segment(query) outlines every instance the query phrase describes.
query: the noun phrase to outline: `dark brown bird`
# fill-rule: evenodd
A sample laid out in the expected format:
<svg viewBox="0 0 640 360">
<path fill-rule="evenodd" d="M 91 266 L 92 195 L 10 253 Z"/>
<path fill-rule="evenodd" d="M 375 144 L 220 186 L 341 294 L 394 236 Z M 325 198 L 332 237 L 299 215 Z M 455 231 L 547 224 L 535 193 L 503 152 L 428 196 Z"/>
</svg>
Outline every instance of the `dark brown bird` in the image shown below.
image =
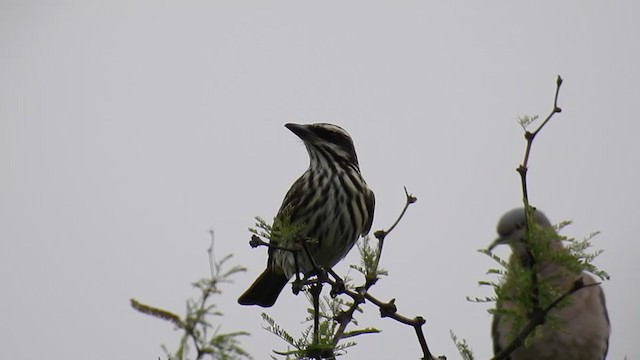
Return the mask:
<svg viewBox="0 0 640 360">
<path fill-rule="evenodd" d="M 284 125 L 304 142 L 310 158 L 309 168 L 292 186 L 286 195 L 274 222 L 274 226 L 280 222 L 302 227 L 299 236 L 307 238 L 308 249 L 316 264 L 323 269 L 331 268 L 347 255 L 360 236 L 368 233 L 372 225 L 375 201 L 374 194 L 368 187 L 361 174 L 357 157 L 352 139 L 346 131 L 338 126 L 324 123 L 303 125 L 292 123 Z M 296 260 L 293 252 L 269 247 L 267 267 L 243 295 L 237 301 L 243 305 L 272 306 L 288 281 L 296 272 L 296 261 L 300 271 L 306 275 L 314 270 L 313 264 L 304 252 L 295 252 Z M 291 239 L 272 237 L 271 244 L 286 248 L 300 247 Z"/>
</svg>

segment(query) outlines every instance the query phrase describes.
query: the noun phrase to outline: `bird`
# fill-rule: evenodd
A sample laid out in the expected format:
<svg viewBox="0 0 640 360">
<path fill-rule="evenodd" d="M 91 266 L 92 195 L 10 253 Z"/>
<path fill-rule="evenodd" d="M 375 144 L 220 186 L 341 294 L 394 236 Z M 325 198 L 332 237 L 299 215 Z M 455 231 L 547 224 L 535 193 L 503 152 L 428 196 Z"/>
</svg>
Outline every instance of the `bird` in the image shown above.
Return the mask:
<svg viewBox="0 0 640 360">
<path fill-rule="evenodd" d="M 293 184 L 286 194 L 274 221 L 274 228 L 280 221 L 299 228 L 299 237 L 309 239 L 306 243 L 308 252 L 293 252 L 285 250 L 296 247 L 295 240 L 284 237 L 271 236 L 266 269 L 238 299 L 240 305 L 257 305 L 263 307 L 270 307 L 274 305 L 279 295 L 290 279 L 300 271 L 306 276 L 318 270 L 316 266 L 325 270 L 329 270 L 347 255 L 359 237 L 367 234 L 371 228 L 374 214 L 375 197 L 362 176 L 352 138 L 342 127 L 328 123 L 302 124 L 289 123 L 284 126 L 303 141 L 309 156 L 309 167 Z"/>
<path fill-rule="evenodd" d="M 514 350 L 507 359 L 514 360 L 525 360 L 529 359 L 598 360 L 605 359 L 608 350 L 610 331 L 610 324 L 603 290 L 593 277 L 584 271 L 576 273 L 569 270 L 564 266 L 547 258 L 532 259 L 532 254 L 525 243 L 526 217 L 524 208 L 516 208 L 504 214 L 497 224 L 498 238 L 490 245 L 489 250 L 500 244 L 508 244 L 513 251 L 509 263 L 516 262 L 526 268 L 531 268 L 534 260 L 538 281 L 546 281 L 559 290 L 559 294 L 567 293 L 580 280 L 586 286 L 572 293 L 566 304 L 552 309 L 547 315 L 557 319 L 557 326 L 551 326 L 547 320 L 541 326 L 541 333 L 530 339 L 528 343 Z M 493 314 L 492 329 L 493 348 L 495 356 L 509 345 L 515 334 L 522 329 L 513 329 L 513 323 L 507 319 L 503 312 L 498 311 Z M 560 237 L 556 235 L 551 223 L 543 212 L 532 207 L 532 220 L 544 230 L 543 234 L 552 234 L 543 238 L 552 251 L 568 252 L 563 245 Z M 497 310 L 513 310 L 513 302 L 506 300 L 498 300 Z M 506 283 L 515 279 L 507 273 Z M 507 298 L 515 294 L 506 292 Z"/>
</svg>

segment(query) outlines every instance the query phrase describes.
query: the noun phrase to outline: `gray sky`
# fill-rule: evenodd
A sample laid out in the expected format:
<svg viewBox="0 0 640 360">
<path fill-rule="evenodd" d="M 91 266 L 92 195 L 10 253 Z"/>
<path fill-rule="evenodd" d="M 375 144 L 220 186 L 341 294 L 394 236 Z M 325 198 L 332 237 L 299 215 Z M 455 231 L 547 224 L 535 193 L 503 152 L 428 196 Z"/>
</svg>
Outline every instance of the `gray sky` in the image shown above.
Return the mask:
<svg viewBox="0 0 640 360">
<path fill-rule="evenodd" d="M 476 287 L 493 262 L 475 251 L 492 241 L 498 216 L 520 203 L 520 182 L 515 170 L 523 155 L 524 143 L 516 117 L 524 114 L 545 116 L 551 108 L 557 74 L 566 79 L 559 99 L 563 112 L 549 124 L 534 145 L 529 178 L 531 200 L 554 221 L 575 220 L 564 234 L 581 237 L 600 229 L 594 245 L 607 251 L 595 262 L 611 274 L 612 280 L 604 284 L 613 328 L 609 359 L 640 359 L 638 294 L 637 187 L 640 126 L 637 117 L 640 76 L 638 5 L 633 2 L 427 2 L 279 2 L 272 5 L 229 2 L 119 2 L 5 1 L 0 4 L 0 260 L 2 359 L 157 359 L 162 342 L 174 349 L 178 335 L 169 325 L 130 310 L 130 297 L 182 313 L 185 299 L 195 294 L 189 283 L 207 275 L 208 228 L 216 229 L 218 256 L 229 253 L 248 268 L 217 302 L 226 315 L 222 330 L 249 330 L 253 335 L 243 343 L 257 359 L 266 358 L 270 348 L 284 349 L 286 344 L 261 329 L 260 308 L 240 308 L 235 299 L 264 267 L 266 253 L 248 248 L 248 229 L 255 215 L 272 218 L 291 183 L 307 168 L 308 158 L 300 141 L 282 126 L 288 122 L 333 122 L 346 128 L 354 138 L 364 176 L 378 197 L 374 228 L 388 227 L 404 204 L 403 184 L 419 199 L 386 243 L 382 265 L 391 273 L 371 290 L 381 299 L 395 298 L 401 314 L 426 317 L 426 337 L 434 353 L 459 358 L 448 335 L 450 328 L 470 342 L 479 359 L 491 355 L 488 306 L 465 302 L 465 296 L 489 296 L 489 289 Z M 384 330 L 381 335 L 362 337 L 346 358 L 420 358 L 421 352 L 411 328 L 378 317 L 376 308 L 367 305 L 359 323 Z M 268 313 L 291 331 L 301 330 L 306 300 L 286 293 Z M 337 267 L 343 273 L 354 255 Z"/>
</svg>

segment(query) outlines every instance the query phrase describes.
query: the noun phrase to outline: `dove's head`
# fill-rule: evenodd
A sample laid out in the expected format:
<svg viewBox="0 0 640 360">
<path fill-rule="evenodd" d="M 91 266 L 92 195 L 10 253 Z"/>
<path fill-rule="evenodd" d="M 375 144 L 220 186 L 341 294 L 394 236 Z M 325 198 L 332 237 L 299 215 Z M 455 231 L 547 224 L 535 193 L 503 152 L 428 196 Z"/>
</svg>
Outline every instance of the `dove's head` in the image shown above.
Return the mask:
<svg viewBox="0 0 640 360">
<path fill-rule="evenodd" d="M 527 247 L 525 243 L 526 237 L 526 216 L 524 208 L 516 208 L 505 213 L 498 222 L 497 227 L 498 238 L 494 240 L 487 250 L 492 251 L 496 246 L 505 244 L 510 246 L 514 254 L 524 262 L 529 257 Z M 553 226 L 542 211 L 532 208 L 531 218 L 535 224 L 543 228 L 550 228 Z M 561 242 L 557 236 L 549 236 L 549 240 L 553 248 L 563 247 Z"/>
</svg>

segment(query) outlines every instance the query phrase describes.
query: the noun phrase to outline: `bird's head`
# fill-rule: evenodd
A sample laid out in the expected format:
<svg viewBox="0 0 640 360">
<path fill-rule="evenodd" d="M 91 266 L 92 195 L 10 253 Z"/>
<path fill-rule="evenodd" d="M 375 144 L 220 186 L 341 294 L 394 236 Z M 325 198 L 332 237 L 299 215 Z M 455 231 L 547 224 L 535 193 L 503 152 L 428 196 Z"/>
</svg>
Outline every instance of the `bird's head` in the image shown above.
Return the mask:
<svg viewBox="0 0 640 360">
<path fill-rule="evenodd" d="M 336 125 L 326 123 L 306 124 L 298 124 L 288 123 L 285 126 L 300 138 L 304 142 L 310 156 L 312 167 L 315 163 L 324 161 L 345 162 L 358 168 L 358 161 L 353 142 L 348 133 L 342 128 Z"/>
<path fill-rule="evenodd" d="M 497 225 L 498 238 L 494 240 L 488 249 L 490 251 L 497 246 L 504 244 L 509 245 L 515 253 L 522 256 L 526 250 L 525 245 L 526 219 L 525 208 L 516 208 L 504 214 L 500 219 Z M 543 212 L 534 208 L 532 214 L 532 219 L 534 223 L 543 228 L 548 228 L 553 226 Z"/>
</svg>

